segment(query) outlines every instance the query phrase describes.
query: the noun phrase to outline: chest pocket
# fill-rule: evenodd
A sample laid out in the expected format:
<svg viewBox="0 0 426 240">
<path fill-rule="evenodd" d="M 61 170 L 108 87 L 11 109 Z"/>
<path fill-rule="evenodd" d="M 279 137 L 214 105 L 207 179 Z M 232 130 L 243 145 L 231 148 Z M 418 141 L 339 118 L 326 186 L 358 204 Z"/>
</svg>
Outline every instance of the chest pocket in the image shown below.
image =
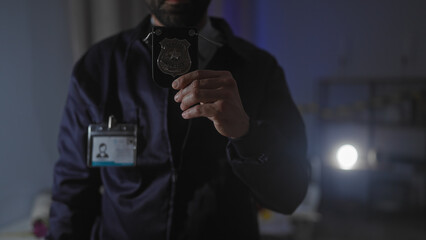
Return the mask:
<svg viewBox="0 0 426 240">
<path fill-rule="evenodd" d="M 168 137 L 165 125 L 165 117 L 161 107 L 155 108 L 152 106 L 145 106 L 143 107 L 138 106 L 124 108 L 123 106 L 121 122 L 128 123 L 137 124 L 138 128 L 137 155 L 136 166 L 143 167 L 166 168 L 169 166 L 171 158 L 171 152 L 168 141 Z"/>
<path fill-rule="evenodd" d="M 122 118 L 122 122 L 125 123 L 132 124 L 136 124 L 137 128 L 138 128 L 137 135 L 137 159 L 136 166 L 139 166 L 141 163 L 141 157 L 145 149 L 147 144 L 146 131 L 147 126 L 146 125 L 146 121 L 143 119 L 142 108 L 133 107 L 131 108 L 125 108 L 123 109 Z"/>
</svg>

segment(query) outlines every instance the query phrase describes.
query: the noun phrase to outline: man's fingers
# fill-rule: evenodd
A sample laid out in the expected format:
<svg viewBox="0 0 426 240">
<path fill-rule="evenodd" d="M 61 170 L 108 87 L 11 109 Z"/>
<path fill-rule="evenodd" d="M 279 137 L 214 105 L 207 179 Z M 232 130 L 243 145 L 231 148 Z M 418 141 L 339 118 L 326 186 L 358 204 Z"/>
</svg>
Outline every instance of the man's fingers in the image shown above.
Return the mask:
<svg viewBox="0 0 426 240">
<path fill-rule="evenodd" d="M 185 88 L 195 80 L 199 80 L 212 78 L 216 78 L 221 76 L 225 73 L 224 71 L 204 70 L 197 70 L 192 72 L 191 72 L 184 75 L 180 77 L 173 81 L 172 86 L 175 90 L 183 89 Z"/>
<path fill-rule="evenodd" d="M 174 98 L 176 102 L 181 102 L 184 96 L 185 96 L 198 89 L 217 89 L 223 87 L 225 87 L 228 83 L 229 82 L 225 79 L 221 78 L 207 78 L 209 79 L 195 80 L 190 84 L 190 85 L 185 88 L 180 90 L 175 96 L 175 98 Z"/>
<path fill-rule="evenodd" d="M 186 95 L 182 97 L 181 104 L 180 106 L 183 111 L 187 110 L 189 108 L 194 105 L 201 103 L 211 103 L 216 101 L 225 97 L 224 91 L 223 90 L 213 89 L 195 89 Z"/>
<path fill-rule="evenodd" d="M 198 105 L 194 106 L 186 110 L 182 113 L 182 117 L 185 119 L 189 119 L 201 117 L 206 117 L 208 118 L 213 117 L 216 115 L 217 111 L 215 104 L 211 103 L 207 104 Z"/>
</svg>

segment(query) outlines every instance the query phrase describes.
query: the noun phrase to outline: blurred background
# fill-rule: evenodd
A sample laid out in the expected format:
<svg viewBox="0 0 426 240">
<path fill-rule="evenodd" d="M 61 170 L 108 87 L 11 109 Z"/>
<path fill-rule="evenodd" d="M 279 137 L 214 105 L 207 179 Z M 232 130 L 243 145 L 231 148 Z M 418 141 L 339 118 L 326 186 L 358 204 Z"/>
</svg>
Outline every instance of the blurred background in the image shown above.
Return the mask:
<svg viewBox="0 0 426 240">
<path fill-rule="evenodd" d="M 223 17 L 228 21 L 236 34 L 273 54 L 284 68 L 291 93 L 303 116 L 307 127 L 309 146 L 308 154 L 312 163 L 313 177 L 306 199 L 293 216 L 285 216 L 263 209 L 258 213 L 263 239 L 426 239 L 426 59 L 426 0 L 372 0 L 368 1 L 350 0 L 213 0 L 209 11 L 211 15 Z M 35 204 L 46 200 L 52 181 L 52 169 L 57 157 L 56 143 L 59 123 L 73 63 L 94 43 L 121 30 L 136 26 L 148 12 L 142 0 L 0 0 L 0 239 L 32 239 L 32 220 L 41 213 L 34 210 Z"/>
</svg>

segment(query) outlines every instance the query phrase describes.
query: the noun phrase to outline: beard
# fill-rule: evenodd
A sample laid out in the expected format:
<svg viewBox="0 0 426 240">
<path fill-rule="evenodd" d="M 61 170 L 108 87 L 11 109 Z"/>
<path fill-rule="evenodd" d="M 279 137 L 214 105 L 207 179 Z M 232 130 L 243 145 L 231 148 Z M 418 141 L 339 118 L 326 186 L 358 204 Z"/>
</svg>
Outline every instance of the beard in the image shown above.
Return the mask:
<svg viewBox="0 0 426 240">
<path fill-rule="evenodd" d="M 190 0 L 180 3 L 174 4 L 170 4 L 166 3 L 166 0 L 146 0 L 152 14 L 164 25 L 170 27 L 193 27 L 199 25 L 207 13 L 208 5 L 209 7 L 210 0 Z"/>
</svg>

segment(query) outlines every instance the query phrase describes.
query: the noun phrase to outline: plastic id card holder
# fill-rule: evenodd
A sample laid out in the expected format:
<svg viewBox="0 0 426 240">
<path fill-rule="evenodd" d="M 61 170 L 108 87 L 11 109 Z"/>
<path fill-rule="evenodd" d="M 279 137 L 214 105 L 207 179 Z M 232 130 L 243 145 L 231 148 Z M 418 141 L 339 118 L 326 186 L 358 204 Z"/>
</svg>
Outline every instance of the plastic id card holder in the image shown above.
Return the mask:
<svg viewBox="0 0 426 240">
<path fill-rule="evenodd" d="M 134 166 L 136 165 L 137 149 L 137 124 L 113 124 L 113 118 L 111 115 L 108 124 L 91 124 L 88 128 L 88 140 L 87 163 L 89 167 L 111 167 Z"/>
</svg>

